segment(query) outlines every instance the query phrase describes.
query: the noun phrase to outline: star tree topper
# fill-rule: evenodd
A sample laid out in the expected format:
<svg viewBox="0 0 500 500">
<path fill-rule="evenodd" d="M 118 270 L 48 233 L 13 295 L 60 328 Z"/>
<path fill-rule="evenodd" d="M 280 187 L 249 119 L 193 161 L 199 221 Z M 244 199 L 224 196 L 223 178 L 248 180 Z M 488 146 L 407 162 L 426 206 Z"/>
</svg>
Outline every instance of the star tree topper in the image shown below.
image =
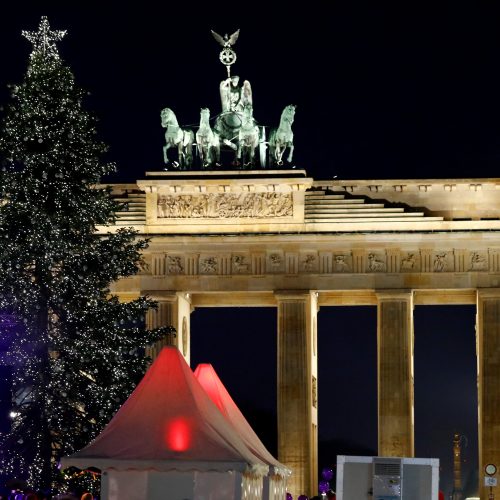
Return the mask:
<svg viewBox="0 0 500 500">
<path fill-rule="evenodd" d="M 39 54 L 45 56 L 51 57 L 55 59 L 59 59 L 59 56 L 55 42 L 60 41 L 66 34 L 66 30 L 51 31 L 48 20 L 46 16 L 42 16 L 39 26 L 38 31 L 28 32 L 30 31 L 22 31 L 22 35 L 30 41 L 33 45 L 33 49 L 30 57 L 33 58 L 34 56 Z"/>
</svg>

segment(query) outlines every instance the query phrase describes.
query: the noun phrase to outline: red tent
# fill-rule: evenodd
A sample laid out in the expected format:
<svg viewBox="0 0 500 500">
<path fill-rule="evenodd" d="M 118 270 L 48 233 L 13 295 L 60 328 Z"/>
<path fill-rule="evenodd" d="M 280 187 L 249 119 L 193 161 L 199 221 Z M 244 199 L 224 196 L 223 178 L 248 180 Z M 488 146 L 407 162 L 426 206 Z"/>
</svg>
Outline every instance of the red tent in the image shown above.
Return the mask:
<svg viewBox="0 0 500 500">
<path fill-rule="evenodd" d="M 275 459 L 268 451 L 241 412 L 220 379 L 211 364 L 199 364 L 195 370 L 194 374 L 211 399 L 237 432 L 251 451 L 254 454 L 267 464 L 274 467 L 277 472 L 287 475 L 291 472 L 289 469 Z"/>
<path fill-rule="evenodd" d="M 196 377 L 211 399 L 217 406 L 222 413 L 254 455 L 270 466 L 270 473 L 264 483 L 264 490 L 270 500 L 279 499 L 284 499 L 286 492 L 286 478 L 291 474 L 291 470 L 279 462 L 270 454 L 252 428 L 239 409 L 213 368 L 211 364 L 199 364 L 194 373 Z"/>
<path fill-rule="evenodd" d="M 107 477 L 113 471 L 127 471 L 127 474 L 114 475 L 114 484 L 121 492 L 117 497 L 108 492 L 106 498 L 118 498 L 124 500 L 128 498 L 163 499 L 166 487 L 172 490 L 177 483 L 192 485 L 196 478 L 179 478 L 179 473 L 197 471 L 200 485 L 202 472 L 232 473 L 232 484 L 240 484 L 244 475 L 243 488 L 245 488 L 245 478 L 254 483 L 267 474 L 270 467 L 253 453 L 208 396 L 176 347 L 165 347 L 132 394 L 97 438 L 85 448 L 71 456 L 62 459 L 63 467 L 75 466 L 82 469 L 96 467 L 108 472 Z M 143 496 L 127 496 L 133 485 L 137 487 Z M 142 471 L 135 479 L 130 471 Z M 214 498 L 226 498 L 219 491 Z M 170 472 L 159 477 L 153 473 Z M 223 484 L 220 478 L 213 483 Z M 240 474 L 239 483 L 234 473 Z M 213 488 L 205 484 L 204 488 Z"/>
</svg>

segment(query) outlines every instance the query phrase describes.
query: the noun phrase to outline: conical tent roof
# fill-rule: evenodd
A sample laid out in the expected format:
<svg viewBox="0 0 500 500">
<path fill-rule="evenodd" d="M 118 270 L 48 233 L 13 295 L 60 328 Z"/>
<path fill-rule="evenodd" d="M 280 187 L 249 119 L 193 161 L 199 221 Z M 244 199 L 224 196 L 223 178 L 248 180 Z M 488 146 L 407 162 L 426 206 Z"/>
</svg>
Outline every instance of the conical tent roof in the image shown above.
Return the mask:
<svg viewBox="0 0 500 500">
<path fill-rule="evenodd" d="M 283 475 L 287 475 L 292 472 L 272 456 L 261 441 L 239 409 L 215 371 L 211 364 L 199 364 L 195 370 L 194 374 L 211 399 L 240 436 L 251 451 L 259 458 L 267 464 L 273 467 L 274 471 Z"/>
<path fill-rule="evenodd" d="M 63 467 L 75 466 L 81 468 L 95 467 L 99 468 L 172 470 L 214 470 L 218 471 L 235 470 L 245 471 L 250 467 L 262 474 L 267 473 L 267 466 L 251 452 L 205 392 L 177 348 L 165 346 L 138 386 L 98 437 L 85 448 L 73 455 L 62 459 Z"/>
</svg>

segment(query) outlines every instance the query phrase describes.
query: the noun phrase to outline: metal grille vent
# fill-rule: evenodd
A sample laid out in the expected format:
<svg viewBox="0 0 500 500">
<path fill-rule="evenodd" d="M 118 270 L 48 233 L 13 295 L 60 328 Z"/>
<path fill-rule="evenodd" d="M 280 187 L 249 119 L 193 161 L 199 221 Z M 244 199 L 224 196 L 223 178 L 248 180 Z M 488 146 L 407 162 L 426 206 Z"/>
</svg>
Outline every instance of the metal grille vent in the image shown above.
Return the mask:
<svg viewBox="0 0 500 500">
<path fill-rule="evenodd" d="M 374 464 L 375 468 L 375 475 L 382 476 L 401 476 L 401 463 L 376 463 Z"/>
</svg>

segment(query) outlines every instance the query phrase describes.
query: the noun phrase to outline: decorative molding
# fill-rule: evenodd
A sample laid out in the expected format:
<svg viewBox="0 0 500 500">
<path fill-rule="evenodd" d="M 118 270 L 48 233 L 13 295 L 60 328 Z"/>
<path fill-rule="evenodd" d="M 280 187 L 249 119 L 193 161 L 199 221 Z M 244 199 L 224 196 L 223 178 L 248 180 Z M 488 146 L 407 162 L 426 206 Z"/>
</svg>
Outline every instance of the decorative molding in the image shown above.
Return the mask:
<svg viewBox="0 0 500 500">
<path fill-rule="evenodd" d="M 500 249 L 489 249 L 488 255 L 489 257 L 489 270 L 493 272 L 500 272 Z"/>
<path fill-rule="evenodd" d="M 457 249 L 438 250 L 426 249 L 401 250 L 397 248 L 389 248 L 385 250 L 379 249 L 367 251 L 358 249 L 339 251 L 325 251 L 307 250 L 285 252 L 281 249 L 256 252 L 243 251 L 197 254 L 199 253 L 152 253 L 148 258 L 149 264 L 147 274 L 154 277 L 171 276 L 222 275 L 251 275 L 256 276 L 281 274 L 286 275 L 311 274 L 329 275 L 340 274 L 367 274 L 450 273 L 483 272 L 500 273 L 500 248 L 492 248 L 479 250 Z"/>
<path fill-rule="evenodd" d="M 293 199 L 291 194 L 276 192 L 258 193 L 246 192 L 238 193 L 222 193 L 194 194 L 171 195 L 167 194 L 158 195 L 157 214 L 158 218 L 193 219 L 206 219 L 255 218 L 277 218 L 293 216 Z"/>
</svg>

